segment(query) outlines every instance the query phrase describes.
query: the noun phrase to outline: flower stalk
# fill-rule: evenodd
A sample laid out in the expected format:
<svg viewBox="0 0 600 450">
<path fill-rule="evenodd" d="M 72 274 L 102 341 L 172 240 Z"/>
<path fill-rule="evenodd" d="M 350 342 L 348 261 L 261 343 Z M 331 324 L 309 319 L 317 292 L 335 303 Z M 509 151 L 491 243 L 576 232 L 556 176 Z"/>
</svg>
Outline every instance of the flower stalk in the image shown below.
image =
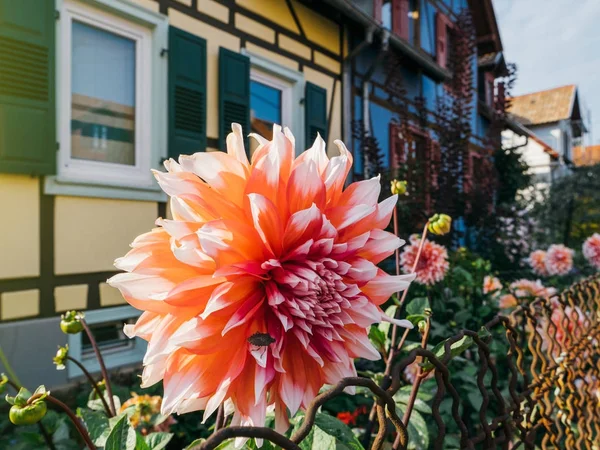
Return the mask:
<svg viewBox="0 0 600 450">
<path fill-rule="evenodd" d="M 107 403 L 102 391 L 97 383 L 87 369 L 77 360 L 67 355 L 66 359 L 74 363 L 84 374 L 100 399 L 106 412 L 108 417 L 115 417 L 111 410 Z"/>
<path fill-rule="evenodd" d="M 36 400 L 42 397 L 47 401 L 53 404 L 61 409 L 65 412 L 72 422 L 83 439 L 87 446 L 91 450 L 97 450 L 90 437 L 85 427 L 70 408 L 66 404 L 54 397 L 48 393 L 43 394 L 36 394 L 31 397 L 27 402 L 28 406 Z"/>
<path fill-rule="evenodd" d="M 104 361 L 94 336 L 85 320 L 86 319 L 81 318 L 80 322 L 89 339 L 98 361 L 101 369 L 102 376 L 105 382 L 106 390 L 110 405 L 110 409 L 112 416 L 116 416 L 116 409 L 112 392 L 112 390 L 108 372 L 105 365 Z M 102 394 L 100 398 L 103 398 Z"/>
</svg>

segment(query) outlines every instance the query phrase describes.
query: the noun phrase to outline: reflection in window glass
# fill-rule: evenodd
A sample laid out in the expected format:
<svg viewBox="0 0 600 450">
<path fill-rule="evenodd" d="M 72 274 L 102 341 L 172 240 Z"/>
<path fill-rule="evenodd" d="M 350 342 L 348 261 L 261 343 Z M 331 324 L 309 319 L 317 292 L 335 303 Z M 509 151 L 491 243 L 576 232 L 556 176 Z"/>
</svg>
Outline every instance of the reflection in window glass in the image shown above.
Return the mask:
<svg viewBox="0 0 600 450">
<path fill-rule="evenodd" d="M 133 40 L 75 21 L 72 26 L 71 97 L 72 114 L 71 121 L 71 154 L 72 158 L 135 166 L 135 108 L 136 44 Z"/>
<path fill-rule="evenodd" d="M 385 0 L 383 3 L 381 13 L 382 23 L 384 27 L 391 30 L 392 28 L 392 4 L 391 0 Z"/>
<path fill-rule="evenodd" d="M 267 139 L 272 139 L 272 130 L 273 124 L 282 124 L 282 94 L 281 90 L 272 87 L 251 79 L 251 126 L 252 132 L 257 133 Z"/>
</svg>

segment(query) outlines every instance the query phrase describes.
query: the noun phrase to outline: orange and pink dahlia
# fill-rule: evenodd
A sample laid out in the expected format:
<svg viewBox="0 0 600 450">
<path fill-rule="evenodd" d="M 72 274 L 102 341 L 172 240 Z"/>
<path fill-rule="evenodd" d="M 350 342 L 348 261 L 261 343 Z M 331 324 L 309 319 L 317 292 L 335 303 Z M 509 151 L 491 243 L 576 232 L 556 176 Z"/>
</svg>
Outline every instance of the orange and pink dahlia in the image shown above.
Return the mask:
<svg viewBox="0 0 600 450">
<path fill-rule="evenodd" d="M 415 271 L 416 275 L 415 281 L 420 284 L 431 285 L 443 280 L 449 267 L 448 256 L 446 248 L 429 240 L 425 239 L 420 257 Z M 420 238 L 417 234 L 410 237 L 410 244 L 404 248 L 400 258 L 400 262 L 402 269 L 405 273 L 410 273 L 414 265 L 420 243 Z"/>
<path fill-rule="evenodd" d="M 204 410 L 205 420 L 223 403 L 226 413 L 234 413 L 232 424 L 264 426 L 267 407 L 274 407 L 278 431 L 288 427 L 288 414 L 308 405 L 324 384 L 333 384 L 348 376 L 356 376 L 353 358 L 379 359 L 380 355 L 367 338 L 371 323 L 395 320 L 385 316 L 380 306 L 395 292 L 406 289 L 415 275 L 390 276 L 376 266 L 404 242 L 385 230 L 397 201 L 397 195 L 378 203 L 380 184 L 379 177 L 344 186 L 353 159 L 342 142 L 336 141 L 340 154 L 330 159 L 326 154 L 324 141 L 318 136 L 311 148 L 295 158 L 294 136 L 275 125 L 271 142 L 255 135 L 258 145 L 250 162 L 246 155 L 241 127 L 235 123 L 227 139 L 227 152 L 198 153 L 165 162 L 166 172 L 154 172 L 160 186 L 169 196 L 173 220 L 157 219 L 157 228 L 135 239 L 128 254 L 116 261 L 116 266 L 126 272 L 109 279 L 131 305 L 144 311 L 135 325 L 127 326 L 126 334 L 148 340 L 141 383 L 145 386 L 164 381 L 163 414 Z M 412 327 L 409 321 L 399 320 L 398 326 Z"/>
<path fill-rule="evenodd" d="M 483 293 L 486 294 L 495 292 L 501 289 L 502 289 L 502 284 L 498 278 L 496 277 L 489 276 L 485 276 L 484 278 L 483 289 Z"/>
<path fill-rule="evenodd" d="M 545 266 L 549 275 L 565 275 L 569 273 L 573 267 L 573 257 L 574 251 L 571 249 L 561 244 L 555 244 L 550 246 L 546 253 Z"/>
<path fill-rule="evenodd" d="M 527 259 L 527 261 L 530 266 L 535 274 L 541 276 L 548 276 L 548 272 L 546 268 L 546 251 L 541 250 L 537 250 L 532 252 Z"/>
<path fill-rule="evenodd" d="M 583 254 L 589 264 L 600 270 L 600 233 L 595 233 L 587 239 L 584 243 L 582 247 Z"/>
</svg>

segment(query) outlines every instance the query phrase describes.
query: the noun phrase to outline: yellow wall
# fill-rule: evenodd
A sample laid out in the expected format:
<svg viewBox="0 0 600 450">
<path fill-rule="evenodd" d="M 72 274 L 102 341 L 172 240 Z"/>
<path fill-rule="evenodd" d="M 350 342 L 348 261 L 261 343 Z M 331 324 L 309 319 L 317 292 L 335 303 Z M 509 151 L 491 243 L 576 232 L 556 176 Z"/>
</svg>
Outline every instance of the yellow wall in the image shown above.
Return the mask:
<svg viewBox="0 0 600 450">
<path fill-rule="evenodd" d="M 0 174 L 0 203 L 2 210 L 2 220 L 0 224 L 0 279 L 6 279 L 26 277 L 34 277 L 39 275 L 40 258 L 39 211 L 39 182 L 37 178 L 19 175 L 6 175 Z"/>
<path fill-rule="evenodd" d="M 116 200 L 112 199 L 96 199 L 80 197 L 57 197 L 55 203 L 55 274 L 71 274 L 114 270 L 113 261 L 127 252 L 129 245 L 136 236 L 151 229 L 157 216 L 157 205 L 153 202 Z"/>
</svg>

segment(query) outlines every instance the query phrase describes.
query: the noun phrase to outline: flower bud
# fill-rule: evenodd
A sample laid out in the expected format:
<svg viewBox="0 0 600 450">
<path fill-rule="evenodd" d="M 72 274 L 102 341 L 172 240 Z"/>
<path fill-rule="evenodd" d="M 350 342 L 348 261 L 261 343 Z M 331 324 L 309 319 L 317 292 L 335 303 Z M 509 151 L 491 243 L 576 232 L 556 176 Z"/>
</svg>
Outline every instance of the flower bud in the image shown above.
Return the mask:
<svg viewBox="0 0 600 450">
<path fill-rule="evenodd" d="M 400 181 L 396 179 L 395 179 L 391 181 L 391 191 L 392 195 L 402 195 L 406 194 L 407 190 L 407 181 L 404 180 Z"/>
<path fill-rule="evenodd" d="M 39 386 L 33 395 L 26 388 L 21 388 L 15 397 L 6 396 L 6 401 L 12 405 L 9 412 L 9 420 L 15 425 L 31 425 L 37 423 L 45 416 L 47 409 L 44 399 L 49 395 L 44 386 Z"/>
<path fill-rule="evenodd" d="M 6 389 L 6 385 L 8 384 L 8 377 L 3 373 L 1 373 L 0 376 L 0 395 L 4 393 Z"/>
<path fill-rule="evenodd" d="M 83 330 L 83 326 L 81 323 L 81 321 L 84 317 L 83 313 L 75 311 L 69 311 L 62 315 L 60 325 L 61 330 L 66 334 L 77 334 Z"/>
<path fill-rule="evenodd" d="M 427 326 L 427 325 L 426 321 L 422 320 L 423 321 L 419 321 L 418 326 L 418 330 L 420 334 L 424 334 L 426 330 Z"/>
<path fill-rule="evenodd" d="M 438 235 L 443 235 L 447 234 L 450 230 L 452 221 L 451 217 L 445 214 L 435 214 L 429 219 L 428 226 L 428 231 L 433 234 Z"/>
<path fill-rule="evenodd" d="M 56 366 L 57 371 L 58 370 L 64 370 L 65 368 L 66 361 L 68 356 L 68 352 L 69 348 L 67 344 L 63 347 L 59 347 L 55 357 L 53 358 L 53 362 Z"/>
<path fill-rule="evenodd" d="M 30 405 L 23 406 L 13 405 L 10 409 L 9 416 L 10 421 L 15 425 L 32 425 L 40 421 L 45 415 L 47 411 L 47 407 L 45 402 L 41 400 L 36 400 Z"/>
</svg>

